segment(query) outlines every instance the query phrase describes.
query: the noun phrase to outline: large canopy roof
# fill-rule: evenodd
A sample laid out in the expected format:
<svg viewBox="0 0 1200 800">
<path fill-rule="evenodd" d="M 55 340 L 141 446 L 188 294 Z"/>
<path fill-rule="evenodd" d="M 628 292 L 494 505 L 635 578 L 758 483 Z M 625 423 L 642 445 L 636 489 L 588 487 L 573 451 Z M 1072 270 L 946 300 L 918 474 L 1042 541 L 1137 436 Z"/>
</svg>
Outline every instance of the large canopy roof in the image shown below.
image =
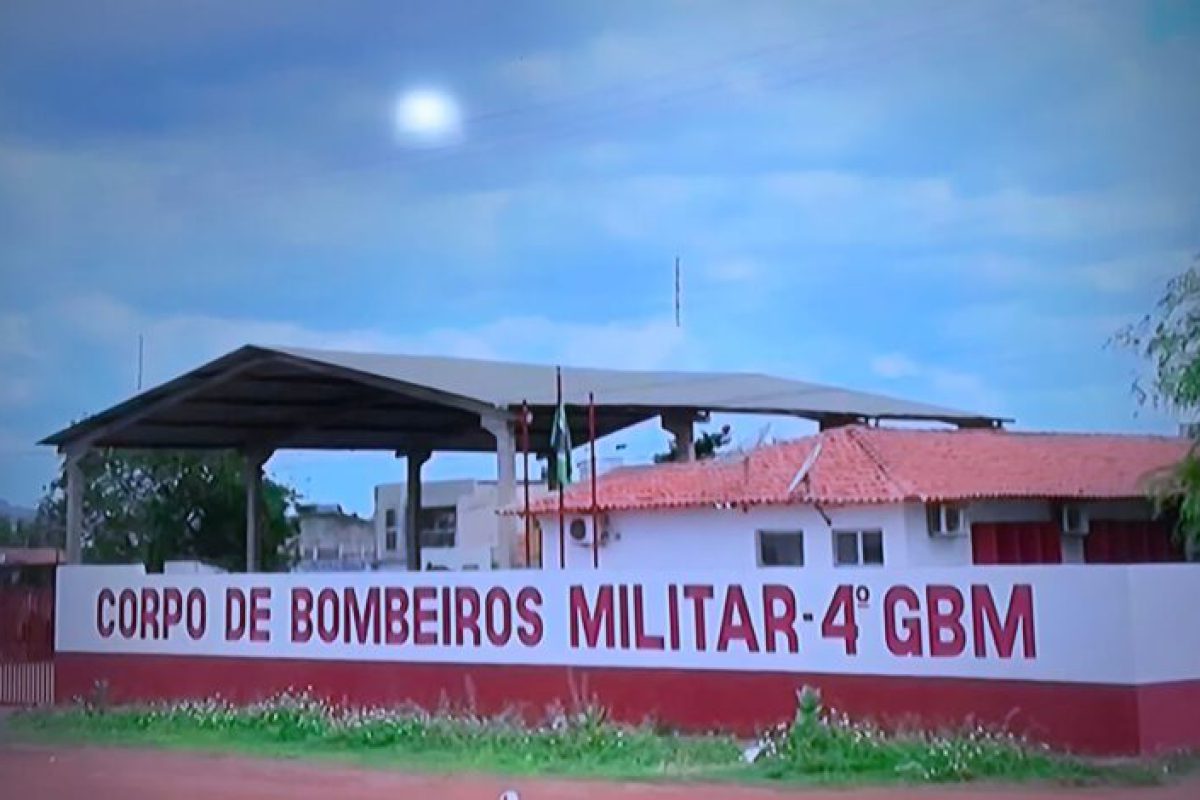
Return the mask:
<svg viewBox="0 0 1200 800">
<path fill-rule="evenodd" d="M 532 410 L 531 450 L 545 449 L 556 395 L 554 366 L 452 358 L 343 352 L 277 347 L 245 346 L 46 438 L 42 443 L 66 449 L 82 446 L 133 448 L 411 449 L 491 451 L 496 439 L 481 427 L 481 418 L 515 414 L 526 401 Z M 587 441 L 586 407 L 589 391 L 595 395 L 598 434 L 603 436 L 671 410 L 792 415 L 822 421 L 897 419 L 935 421 L 966 427 L 998 426 L 1002 419 L 872 394 L 758 374 L 612 370 L 563 367 L 563 390 L 575 442 Z"/>
</svg>

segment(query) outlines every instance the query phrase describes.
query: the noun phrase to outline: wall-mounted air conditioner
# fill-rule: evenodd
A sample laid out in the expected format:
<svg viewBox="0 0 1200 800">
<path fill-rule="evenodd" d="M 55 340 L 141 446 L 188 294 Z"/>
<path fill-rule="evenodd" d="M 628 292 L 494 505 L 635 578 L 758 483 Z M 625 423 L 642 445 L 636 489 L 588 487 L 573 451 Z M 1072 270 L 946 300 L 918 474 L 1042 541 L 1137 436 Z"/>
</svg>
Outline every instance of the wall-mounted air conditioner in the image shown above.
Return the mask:
<svg viewBox="0 0 1200 800">
<path fill-rule="evenodd" d="M 951 538 L 965 535 L 967 528 L 967 523 L 965 509 L 960 505 L 945 503 L 931 503 L 926 506 L 927 529 L 929 537 L 938 538 Z"/>
<path fill-rule="evenodd" d="M 592 515 L 574 515 L 566 517 L 566 537 L 568 541 L 580 546 L 592 546 L 595 532 Z M 607 514 L 599 514 L 598 518 L 599 532 L 599 543 L 602 547 L 610 541 L 611 534 L 609 520 Z"/>
</svg>

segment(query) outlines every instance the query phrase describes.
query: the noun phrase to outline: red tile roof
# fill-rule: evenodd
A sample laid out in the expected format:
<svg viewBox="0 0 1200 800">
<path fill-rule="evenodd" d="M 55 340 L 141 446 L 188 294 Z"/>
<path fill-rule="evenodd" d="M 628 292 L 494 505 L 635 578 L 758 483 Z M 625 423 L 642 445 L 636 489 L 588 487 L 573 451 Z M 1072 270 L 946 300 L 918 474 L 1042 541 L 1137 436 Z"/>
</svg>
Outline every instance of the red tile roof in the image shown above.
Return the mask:
<svg viewBox="0 0 1200 800">
<path fill-rule="evenodd" d="M 920 430 L 850 426 L 736 455 L 701 462 L 624 468 L 601 475 L 596 482 L 600 510 L 660 509 L 722 505 L 776 505 L 813 502 L 834 505 L 982 499 L 1056 498 L 1109 499 L 1142 497 L 1148 475 L 1179 460 L 1188 451 L 1189 440 L 1169 437 L 1090 434 L 1030 433 L 984 430 Z M 590 508 L 590 484 L 583 480 L 566 490 L 567 508 L 578 511 Z M 558 498 L 551 494 L 531 506 L 536 513 L 556 511 Z M 820 449 L 805 479 L 797 482 L 797 473 L 819 444 Z"/>
</svg>

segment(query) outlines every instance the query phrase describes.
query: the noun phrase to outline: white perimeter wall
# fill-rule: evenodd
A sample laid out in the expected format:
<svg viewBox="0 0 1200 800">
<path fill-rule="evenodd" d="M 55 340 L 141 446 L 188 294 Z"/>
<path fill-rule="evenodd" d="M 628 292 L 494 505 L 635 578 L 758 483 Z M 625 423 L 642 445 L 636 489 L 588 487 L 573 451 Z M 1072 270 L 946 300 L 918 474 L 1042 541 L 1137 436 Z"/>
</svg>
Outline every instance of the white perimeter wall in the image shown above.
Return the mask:
<svg viewBox="0 0 1200 800">
<path fill-rule="evenodd" d="M 1134 685 L 1200 679 L 1200 629 L 1191 618 L 1200 604 L 1200 568 L 1192 564 L 1123 565 L 884 570 L 856 568 L 811 572 L 800 569 L 646 570 L 621 573 L 515 570 L 469 573 L 313 573 L 303 574 L 147 575 L 140 568 L 64 566 L 57 571 L 56 648 L 60 653 L 126 653 L 475 664 L 541 664 L 992 678 Z M 603 587 L 618 598 L 613 614 L 627 621 L 619 627 L 664 635 L 675 624 L 679 647 L 641 647 L 634 639 L 574 643 L 572 600 L 580 591 L 592 609 Z M 785 590 L 795 599 L 790 627 L 799 638 L 795 647 L 752 647 L 739 637 L 727 649 L 715 645 L 730 616 L 725 606 L 736 589 L 746 608 L 740 624 L 749 624 L 766 643 L 766 585 Z M 491 609 L 476 620 L 502 620 L 503 635 L 453 641 L 454 617 L 442 599 L 469 589 Z M 996 632 L 973 622 L 976 591 L 990 595 L 999 618 L 1007 618 L 1019 589 L 1027 600 L 1014 628 L 1013 650 L 1001 653 Z M 934 654 L 932 642 L 949 640 L 930 614 L 932 588 L 956 593 L 964 605 L 956 617 L 961 636 L 957 651 Z M 361 612 L 373 589 L 377 601 L 375 634 L 338 635 L 352 605 Z M 853 653 L 839 634 L 826 635 L 821 620 L 852 610 L 856 618 Z M 669 598 L 687 584 L 707 586 L 711 600 L 702 617 L 685 598 L 673 609 Z M 896 651 L 889 644 L 889 630 L 923 644 L 917 651 Z M 384 640 L 378 620 L 388 608 L 387 632 L 406 624 L 396 642 Z M 175 627 L 166 633 L 167 591 L 175 596 Z M 894 606 L 887 599 L 899 587 L 911 598 Z M 308 611 L 297 611 L 296 592 L 308 593 Z M 645 600 L 641 611 L 620 598 L 635 595 Z M 853 588 L 855 599 L 839 605 L 838 595 Z M 409 599 L 397 606 L 386 596 L 389 590 Z M 513 635 L 515 630 L 536 631 L 529 639 Z M 309 634 L 297 636 L 299 618 Z M 983 636 L 983 653 L 971 646 Z M 333 633 L 315 634 L 326 625 Z"/>
</svg>

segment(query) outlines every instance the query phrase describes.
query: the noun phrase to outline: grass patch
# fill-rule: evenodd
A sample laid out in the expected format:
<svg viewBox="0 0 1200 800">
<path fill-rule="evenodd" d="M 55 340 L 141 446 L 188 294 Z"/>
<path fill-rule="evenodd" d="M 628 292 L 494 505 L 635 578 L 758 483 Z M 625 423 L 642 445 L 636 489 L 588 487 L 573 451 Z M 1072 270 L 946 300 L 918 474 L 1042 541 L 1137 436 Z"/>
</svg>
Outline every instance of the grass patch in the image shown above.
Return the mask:
<svg viewBox="0 0 1200 800">
<path fill-rule="evenodd" d="M 1174 770 L 1165 762 L 1150 764 L 1101 764 L 1059 755 L 1006 733 L 977 728 L 945 735 L 920 732 L 887 733 L 871 724 L 857 723 L 822 707 L 818 693 L 807 689 L 799 695 L 794 719 L 765 732 L 752 747 L 757 756 L 750 764 L 742 756 L 748 744 L 723 735 L 685 736 L 653 728 L 613 724 L 601 708 L 590 707 L 574 712 L 551 708 L 541 725 L 528 725 L 514 715 L 487 717 L 446 711 L 433 714 L 414 709 L 339 709 L 303 693 L 287 693 L 258 704 L 238 707 L 218 700 L 149 706 L 100 707 L 86 703 L 70 709 L 21 713 L 10 719 L 10 731 L 19 738 L 46 743 L 76 743 L 163 747 L 273 757 L 332 760 L 379 768 L 638 779 L 668 779 L 829 783 L 942 783 L 984 780 L 994 782 L 1041 781 L 1072 784 L 1155 783 Z"/>
</svg>

